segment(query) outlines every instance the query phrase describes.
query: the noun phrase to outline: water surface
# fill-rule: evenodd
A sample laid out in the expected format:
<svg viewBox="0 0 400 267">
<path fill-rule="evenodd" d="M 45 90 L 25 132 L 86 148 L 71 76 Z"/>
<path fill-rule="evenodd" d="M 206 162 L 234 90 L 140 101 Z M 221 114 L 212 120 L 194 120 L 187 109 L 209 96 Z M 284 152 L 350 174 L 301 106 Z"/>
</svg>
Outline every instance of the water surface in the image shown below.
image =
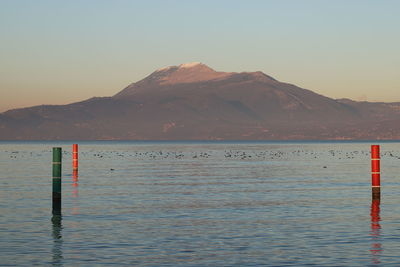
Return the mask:
<svg viewBox="0 0 400 267">
<path fill-rule="evenodd" d="M 382 200 L 371 201 L 369 142 L 295 142 L 291 143 L 257 142 L 234 143 L 230 142 L 80 142 L 79 173 L 76 178 L 72 172 L 71 142 L 1 142 L 0 148 L 0 266 L 92 266 L 96 265 L 143 266 L 367 266 L 399 264 L 400 234 L 400 142 L 382 143 Z M 51 217 L 51 149 L 54 145 L 63 147 L 63 208 L 61 217 Z"/>
</svg>

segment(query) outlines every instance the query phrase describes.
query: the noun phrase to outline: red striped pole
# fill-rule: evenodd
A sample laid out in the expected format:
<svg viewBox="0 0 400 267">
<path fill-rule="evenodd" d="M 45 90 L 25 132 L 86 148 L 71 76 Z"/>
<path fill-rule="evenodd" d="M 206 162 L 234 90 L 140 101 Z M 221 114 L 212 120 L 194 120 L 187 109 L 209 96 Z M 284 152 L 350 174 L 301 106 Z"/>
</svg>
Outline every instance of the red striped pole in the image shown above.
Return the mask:
<svg viewBox="0 0 400 267">
<path fill-rule="evenodd" d="M 372 195 L 373 199 L 381 198 L 380 197 L 380 146 L 378 145 L 372 145 L 371 148 L 371 159 L 372 189 Z"/>
<path fill-rule="evenodd" d="M 78 169 L 78 144 L 73 144 L 73 171 L 77 171 Z"/>
</svg>

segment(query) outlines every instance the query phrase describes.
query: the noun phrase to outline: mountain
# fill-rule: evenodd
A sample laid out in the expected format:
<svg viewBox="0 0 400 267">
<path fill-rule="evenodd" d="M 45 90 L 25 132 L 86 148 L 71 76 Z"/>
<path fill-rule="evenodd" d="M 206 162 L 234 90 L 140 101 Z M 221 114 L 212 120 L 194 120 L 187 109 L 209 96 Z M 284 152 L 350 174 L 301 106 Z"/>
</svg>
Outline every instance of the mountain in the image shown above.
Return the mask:
<svg viewBox="0 0 400 267">
<path fill-rule="evenodd" d="M 222 139 L 239 140 L 243 139 L 266 140 L 313 139 L 400 139 L 400 103 L 381 103 L 359 102 L 346 99 L 332 99 L 291 84 L 281 82 L 261 72 L 218 72 L 201 63 L 188 63 L 164 68 L 157 70 L 144 79 L 130 85 L 112 97 L 99 97 L 66 105 L 46 105 L 10 110 L 0 114 L 0 140 L 147 140 L 209 140 Z"/>
</svg>

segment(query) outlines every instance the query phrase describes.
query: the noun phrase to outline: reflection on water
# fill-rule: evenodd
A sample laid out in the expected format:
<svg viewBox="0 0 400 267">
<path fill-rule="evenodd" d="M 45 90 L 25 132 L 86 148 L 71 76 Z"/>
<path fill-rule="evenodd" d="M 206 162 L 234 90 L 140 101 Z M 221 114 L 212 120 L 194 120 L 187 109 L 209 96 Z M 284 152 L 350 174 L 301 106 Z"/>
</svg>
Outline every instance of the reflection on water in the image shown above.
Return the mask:
<svg viewBox="0 0 400 267">
<path fill-rule="evenodd" d="M 373 198 L 371 204 L 371 210 L 370 214 L 371 218 L 371 229 L 372 243 L 370 251 L 372 256 L 372 263 L 377 264 L 381 263 L 380 262 L 380 257 L 383 250 L 381 243 L 380 233 L 381 231 L 380 220 L 381 222 L 380 213 L 380 198 Z"/>
<path fill-rule="evenodd" d="M 52 258 L 52 262 L 53 266 L 62 266 L 63 255 L 62 254 L 62 246 L 63 242 L 62 235 L 62 216 L 60 215 L 54 215 L 51 220 L 52 222 L 52 230 L 53 244 L 52 253 L 53 257 Z"/>
<path fill-rule="evenodd" d="M 76 170 L 74 170 L 72 175 L 73 181 L 72 185 L 74 188 L 73 192 L 72 190 L 72 195 L 74 198 L 78 197 L 78 171 Z"/>
<path fill-rule="evenodd" d="M 79 206 L 77 202 L 78 200 L 79 195 L 78 192 L 78 170 L 73 170 L 72 181 L 73 190 L 72 191 L 73 205 L 71 213 L 72 215 L 76 215 L 79 214 Z"/>
</svg>

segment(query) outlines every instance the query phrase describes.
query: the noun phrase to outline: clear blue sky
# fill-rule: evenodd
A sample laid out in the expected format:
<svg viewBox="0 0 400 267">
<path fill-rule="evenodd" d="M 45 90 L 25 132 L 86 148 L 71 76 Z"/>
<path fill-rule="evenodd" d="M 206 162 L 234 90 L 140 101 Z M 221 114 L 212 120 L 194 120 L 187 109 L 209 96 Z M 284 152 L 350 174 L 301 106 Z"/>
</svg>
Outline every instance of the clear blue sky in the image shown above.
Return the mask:
<svg viewBox="0 0 400 267">
<path fill-rule="evenodd" d="M 122 0 L 71 0 L 67 1 L 49 0 L 0 0 L 0 88 L 1 92 L 0 111 L 12 108 L 43 104 L 63 104 L 81 100 L 94 96 L 111 96 L 129 84 L 143 78 L 158 68 L 194 61 L 200 61 L 219 71 L 262 71 L 281 81 L 292 83 L 330 97 L 373 101 L 400 102 L 400 0 L 277 0 L 273 1 L 265 0 L 238 1 L 228 0 L 177 1 L 161 0 L 132 1 Z"/>
</svg>

